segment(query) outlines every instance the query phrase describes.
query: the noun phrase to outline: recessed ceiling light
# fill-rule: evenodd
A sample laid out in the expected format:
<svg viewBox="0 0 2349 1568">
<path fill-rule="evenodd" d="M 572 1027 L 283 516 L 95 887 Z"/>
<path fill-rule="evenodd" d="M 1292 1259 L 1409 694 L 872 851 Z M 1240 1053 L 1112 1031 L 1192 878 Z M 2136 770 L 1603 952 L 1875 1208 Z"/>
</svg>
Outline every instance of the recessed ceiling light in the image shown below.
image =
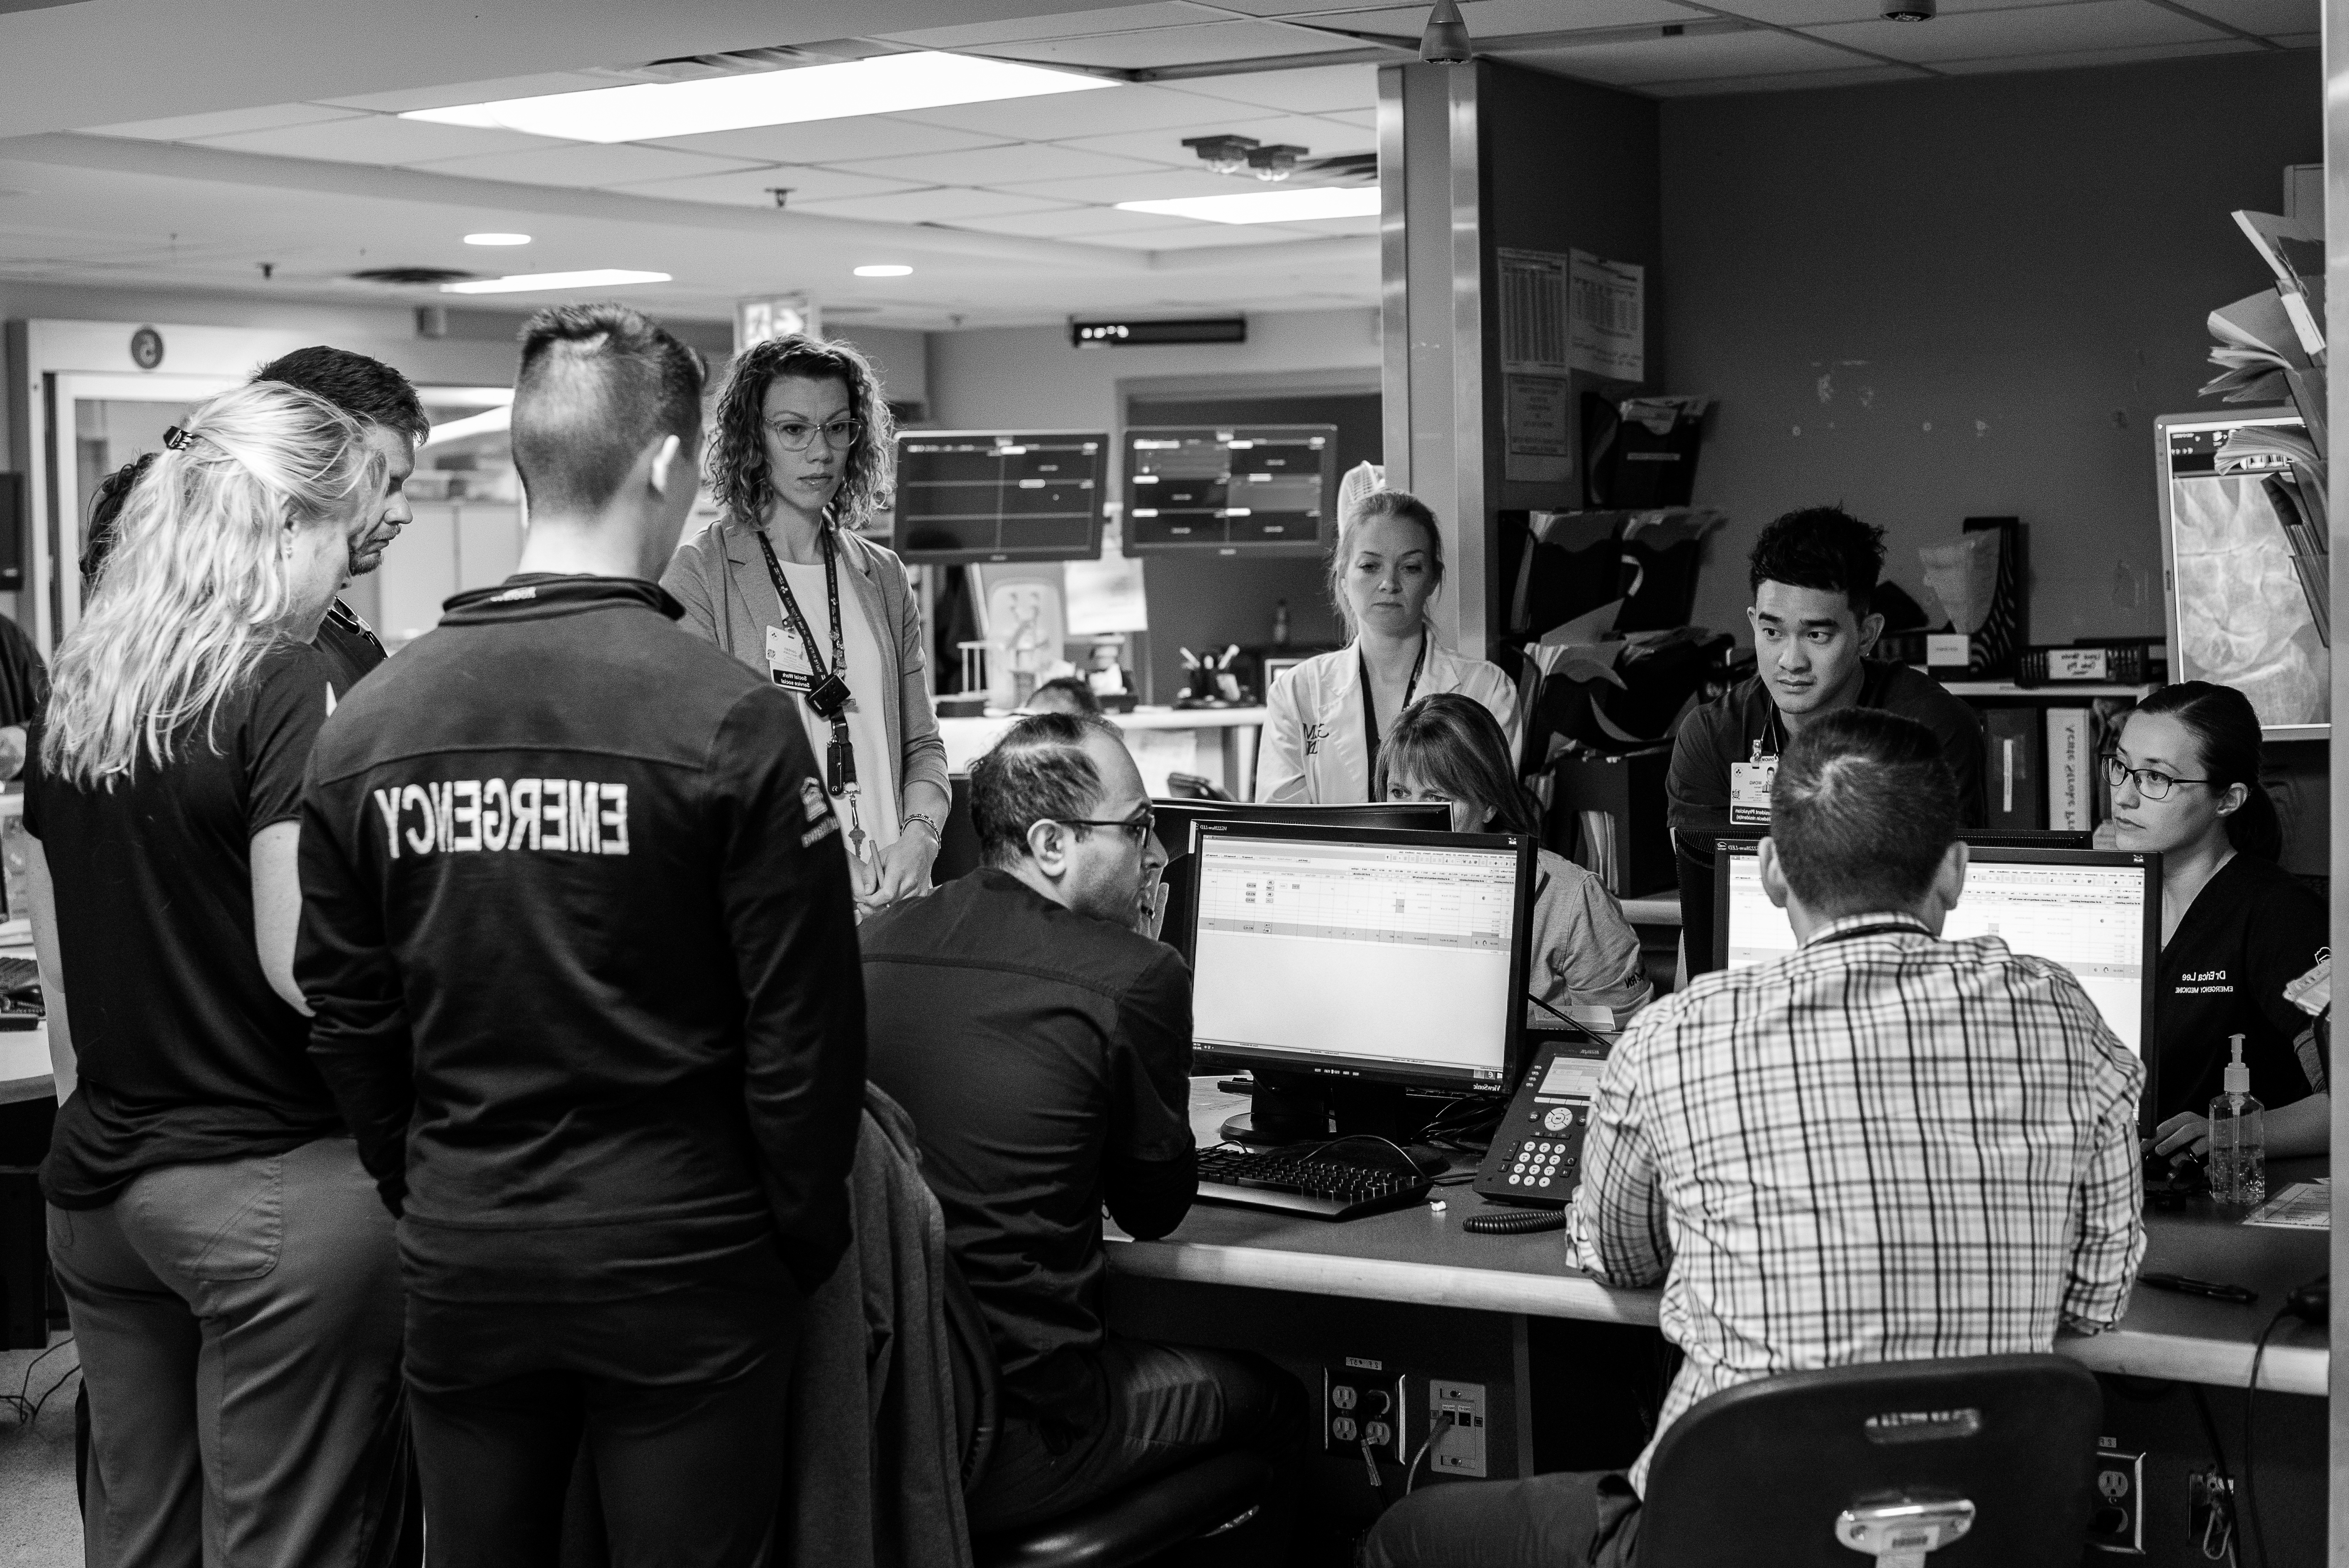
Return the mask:
<svg viewBox="0 0 2349 1568">
<path fill-rule="evenodd" d="M 671 274 L 657 272 L 615 269 L 599 269 L 580 271 L 520 274 L 441 285 L 441 292 L 467 294 L 579 289 L 672 281 Z"/>
<path fill-rule="evenodd" d="M 399 118 L 602 143 L 615 143 L 1102 88 L 1121 85 L 1112 80 L 1017 63 L 920 51 L 833 64 L 676 83 L 640 84 L 411 111 Z"/>
<path fill-rule="evenodd" d="M 517 246 L 529 244 L 532 241 L 532 235 L 515 232 L 492 232 L 470 233 L 463 237 L 465 243 L 477 246 Z"/>
<path fill-rule="evenodd" d="M 867 278 L 888 278 L 910 275 L 914 270 L 910 265 L 890 263 L 861 265 L 853 269 L 855 276 Z"/>
<path fill-rule="evenodd" d="M 1381 193 L 1375 188 L 1323 187 L 1175 199 L 1117 202 L 1118 210 L 1237 224 L 1295 222 L 1379 215 Z"/>
</svg>

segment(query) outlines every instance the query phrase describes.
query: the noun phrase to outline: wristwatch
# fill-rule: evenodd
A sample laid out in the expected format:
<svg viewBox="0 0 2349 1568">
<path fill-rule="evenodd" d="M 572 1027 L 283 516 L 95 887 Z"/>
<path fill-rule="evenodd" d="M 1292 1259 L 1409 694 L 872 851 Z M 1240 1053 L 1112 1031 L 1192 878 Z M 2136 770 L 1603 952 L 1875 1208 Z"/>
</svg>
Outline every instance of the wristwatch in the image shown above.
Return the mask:
<svg viewBox="0 0 2349 1568">
<path fill-rule="evenodd" d="M 918 823 L 928 830 L 935 843 L 942 844 L 942 830 L 938 821 L 926 812 L 916 812 L 905 816 L 905 822 L 908 825 Z"/>
</svg>

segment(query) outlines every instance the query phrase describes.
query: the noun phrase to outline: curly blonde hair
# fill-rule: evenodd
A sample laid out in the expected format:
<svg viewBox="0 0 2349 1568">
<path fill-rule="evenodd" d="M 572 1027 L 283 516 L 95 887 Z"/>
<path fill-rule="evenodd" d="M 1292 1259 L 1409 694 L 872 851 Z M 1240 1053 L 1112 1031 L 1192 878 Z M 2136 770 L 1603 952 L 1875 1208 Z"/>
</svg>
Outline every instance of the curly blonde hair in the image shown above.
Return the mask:
<svg viewBox="0 0 2349 1568">
<path fill-rule="evenodd" d="M 763 438 L 763 402 L 771 383 L 782 377 L 839 380 L 850 393 L 851 415 L 862 427 L 829 513 L 834 524 L 852 530 L 861 529 L 893 502 L 895 424 L 879 378 L 868 359 L 848 344 L 793 334 L 756 344 L 735 358 L 716 399 L 715 428 L 707 463 L 709 484 L 723 510 L 744 526 L 758 527 L 771 498 Z"/>
</svg>

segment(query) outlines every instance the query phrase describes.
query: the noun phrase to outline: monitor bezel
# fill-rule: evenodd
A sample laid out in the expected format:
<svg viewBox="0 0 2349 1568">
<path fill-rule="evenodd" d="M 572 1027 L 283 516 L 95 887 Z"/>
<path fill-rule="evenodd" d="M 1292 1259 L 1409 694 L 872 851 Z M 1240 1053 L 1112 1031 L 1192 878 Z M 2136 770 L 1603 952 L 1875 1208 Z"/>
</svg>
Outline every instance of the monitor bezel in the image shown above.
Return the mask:
<svg viewBox="0 0 2349 1568">
<path fill-rule="evenodd" d="M 902 485 L 890 515 L 889 548 L 906 564 L 947 566 L 1036 563 L 1098 560 L 1102 553 L 1106 503 L 1115 438 L 1111 432 L 1090 429 L 1030 429 L 979 428 L 897 430 L 893 445 L 895 473 L 904 475 L 905 442 L 977 438 L 1008 438 L 1011 440 L 1074 438 L 1100 442 L 1085 545 L 1016 550 L 926 549 L 911 544 L 905 533 Z"/>
<path fill-rule="evenodd" d="M 1516 859 L 1509 974 L 1510 1004 L 1506 1010 L 1501 1074 L 1497 1079 L 1478 1078 L 1474 1068 L 1444 1068 L 1335 1055 L 1306 1058 L 1266 1048 L 1194 1042 L 1199 1054 L 1273 1072 L 1294 1073 L 1335 1083 L 1371 1084 L 1464 1092 L 1506 1093 L 1522 1077 L 1526 1062 L 1526 997 L 1529 958 L 1527 949 L 1539 841 L 1536 835 L 1509 832 L 1468 834 L 1428 830 L 1336 827 L 1237 819 L 1230 821 L 1197 821 L 1192 835 L 1195 854 L 1203 852 L 1209 836 L 1294 842 L 1347 842 L 1444 849 L 1512 849 Z M 1196 954 L 1200 899 L 1195 899 L 1185 935 Z"/>
<path fill-rule="evenodd" d="M 2161 942 L 2161 857 L 2158 852 L 2118 850 L 2034 850 L 1987 847 L 1969 851 L 1969 864 L 2070 865 L 2083 867 L 2138 867 L 2145 872 L 2151 893 L 2145 901 L 2143 943 L 2147 955 L 2140 992 L 2139 1057 L 2145 1074 L 2138 1111 L 2140 1136 L 2150 1136 L 2157 1119 L 2158 1039 L 2154 1026 Z M 1756 855 L 1760 839 L 1723 836 L 1715 842 L 1713 946 L 1720 962 L 1715 973 L 1728 973 L 1731 867 L 1733 859 Z"/>
</svg>

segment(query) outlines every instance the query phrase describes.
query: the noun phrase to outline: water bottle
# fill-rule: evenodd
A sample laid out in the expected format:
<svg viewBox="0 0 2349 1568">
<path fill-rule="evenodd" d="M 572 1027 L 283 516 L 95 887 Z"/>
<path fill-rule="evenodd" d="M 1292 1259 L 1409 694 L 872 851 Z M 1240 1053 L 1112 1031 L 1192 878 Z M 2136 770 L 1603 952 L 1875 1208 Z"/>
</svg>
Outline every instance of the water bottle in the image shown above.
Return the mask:
<svg viewBox="0 0 2349 1568">
<path fill-rule="evenodd" d="M 1272 644 L 1277 647 L 1286 647 L 1289 640 L 1290 631 L 1290 617 L 1288 606 L 1285 597 L 1278 600 L 1274 610 L 1271 631 Z"/>
<path fill-rule="evenodd" d="M 2209 1189 L 2215 1202 L 2236 1205 L 2256 1205 L 2265 1202 L 2263 1105 L 2250 1094 L 2250 1074 L 2242 1058 L 2244 1036 L 2231 1035 L 2231 1061 L 2224 1070 L 2222 1093 L 2211 1100 L 2209 1111 L 2209 1151 L 2208 1168 Z"/>
</svg>

